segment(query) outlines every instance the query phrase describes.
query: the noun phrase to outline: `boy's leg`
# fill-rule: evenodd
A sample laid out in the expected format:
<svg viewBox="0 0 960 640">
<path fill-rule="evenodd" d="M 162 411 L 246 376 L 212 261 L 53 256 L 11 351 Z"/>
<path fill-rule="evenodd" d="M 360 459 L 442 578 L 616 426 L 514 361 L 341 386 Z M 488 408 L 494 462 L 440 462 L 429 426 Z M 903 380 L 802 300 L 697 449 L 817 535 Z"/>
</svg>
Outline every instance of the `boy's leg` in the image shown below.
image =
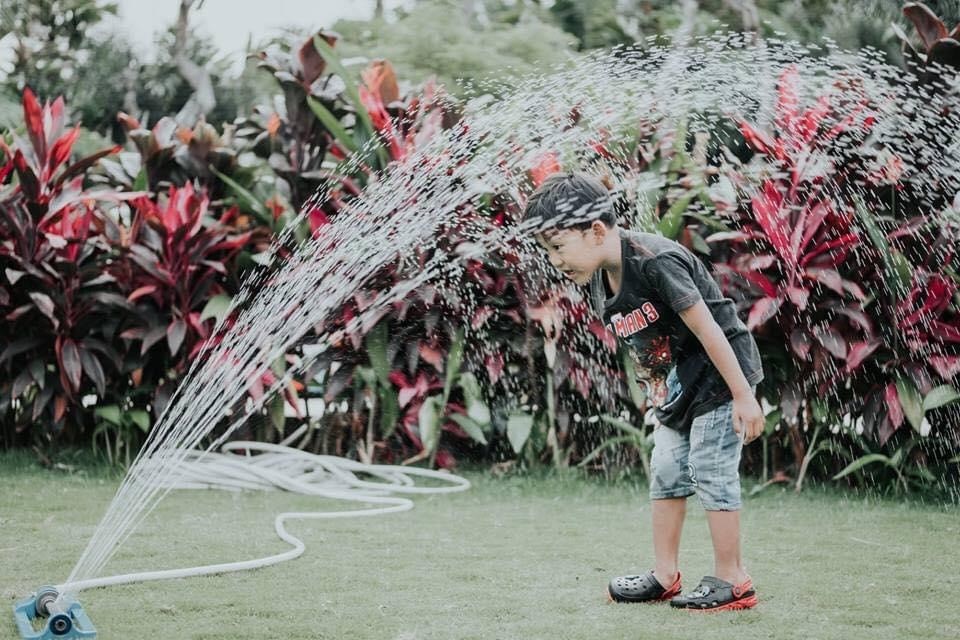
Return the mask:
<svg viewBox="0 0 960 640">
<path fill-rule="evenodd" d="M 655 560 L 654 574 L 660 584 L 666 588 L 675 583 L 679 574 L 678 563 L 679 547 L 682 529 L 686 511 L 686 497 L 678 498 L 652 499 L 652 519 Z"/>
<path fill-rule="evenodd" d="M 749 577 L 742 564 L 740 544 L 740 510 L 731 511 L 707 511 L 707 517 L 714 549 L 715 561 L 715 576 L 732 584 L 742 584 Z"/>
<path fill-rule="evenodd" d="M 742 506 L 739 467 L 743 442 L 733 429 L 732 418 L 732 401 L 694 419 L 691 429 L 689 460 L 691 477 L 699 499 L 707 514 L 715 556 L 715 575 L 705 577 L 694 591 L 671 601 L 672 606 L 695 609 L 745 609 L 756 605 L 757 597 L 751 581 L 743 566 L 740 545 L 740 510 Z"/>
<path fill-rule="evenodd" d="M 694 492 L 691 484 L 686 460 L 689 444 L 686 435 L 665 427 L 657 427 L 654 432 L 655 443 L 651 459 L 650 494 L 652 509 L 655 562 L 654 570 L 643 574 L 616 577 L 611 580 L 607 592 L 610 600 L 621 602 L 663 602 L 679 594 L 681 588 L 677 563 L 679 543 L 685 512 L 685 499 Z"/>
</svg>

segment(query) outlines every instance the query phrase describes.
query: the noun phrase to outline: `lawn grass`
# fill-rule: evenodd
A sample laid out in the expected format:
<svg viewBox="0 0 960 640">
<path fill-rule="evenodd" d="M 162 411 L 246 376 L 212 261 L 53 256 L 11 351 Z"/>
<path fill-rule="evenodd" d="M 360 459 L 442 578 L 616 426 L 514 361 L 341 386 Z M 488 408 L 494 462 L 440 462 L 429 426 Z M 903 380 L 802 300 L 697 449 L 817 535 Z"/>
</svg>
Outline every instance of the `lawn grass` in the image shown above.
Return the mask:
<svg viewBox="0 0 960 640">
<path fill-rule="evenodd" d="M 80 598 L 103 639 L 327 638 L 332 639 L 490 639 L 737 638 L 815 639 L 960 638 L 960 521 L 956 508 L 851 497 L 814 489 L 799 495 L 771 488 L 745 501 L 745 555 L 762 601 L 756 610 L 738 613 L 694 614 L 650 605 L 608 605 L 603 594 L 610 576 L 651 567 L 649 504 L 642 483 L 613 483 L 572 473 L 496 478 L 481 470 L 466 474 L 475 486 L 467 493 L 419 497 L 414 511 L 375 518 L 291 523 L 290 531 L 304 539 L 308 550 L 299 560 L 252 572 L 83 591 Z M 113 496 L 120 476 L 97 467 L 55 472 L 41 469 L 22 454 L 0 454 L 0 588 L 8 613 L 0 616 L 0 637 L 17 637 L 9 606 L 41 584 L 63 581 Z M 263 555 L 285 548 L 273 533 L 273 515 L 279 511 L 341 508 L 336 504 L 288 494 L 197 491 L 172 493 L 107 568 L 108 574 L 232 560 Z M 682 569 L 688 589 L 713 568 L 706 523 L 701 507 L 691 501 L 682 550 Z"/>
</svg>

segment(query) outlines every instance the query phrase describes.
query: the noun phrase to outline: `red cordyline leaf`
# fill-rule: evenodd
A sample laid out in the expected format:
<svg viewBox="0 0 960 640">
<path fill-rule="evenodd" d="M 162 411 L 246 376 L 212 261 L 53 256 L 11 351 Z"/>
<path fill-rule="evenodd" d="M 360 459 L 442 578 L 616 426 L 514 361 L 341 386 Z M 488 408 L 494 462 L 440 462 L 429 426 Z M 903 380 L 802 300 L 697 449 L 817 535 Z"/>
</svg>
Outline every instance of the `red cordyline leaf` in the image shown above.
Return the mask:
<svg viewBox="0 0 960 640">
<path fill-rule="evenodd" d="M 440 350 L 429 344 L 421 341 L 419 345 L 419 353 L 420 357 L 433 366 L 438 371 L 442 372 L 444 368 L 443 358 L 443 354 Z"/>
<path fill-rule="evenodd" d="M 960 327 L 936 320 L 935 320 L 930 323 L 930 333 L 935 337 L 948 342 L 960 342 Z"/>
<path fill-rule="evenodd" d="M 311 232 L 314 238 L 319 237 L 323 229 L 326 225 L 330 224 L 330 220 L 320 207 L 315 207 L 310 212 L 308 216 Z"/>
<path fill-rule="evenodd" d="M 744 120 L 739 120 L 739 126 L 740 130 L 748 145 L 755 149 L 758 152 L 766 155 L 770 155 L 774 153 L 775 144 L 773 139 L 768 136 L 765 132 L 755 128 Z"/>
<path fill-rule="evenodd" d="M 818 201 L 813 203 L 808 203 L 802 210 L 791 239 L 791 248 L 793 256 L 802 256 L 813 237 L 820 229 L 823 222 L 832 212 L 829 202 Z"/>
<path fill-rule="evenodd" d="M 782 305 L 783 299 L 779 297 L 766 297 L 760 299 L 754 303 L 749 315 L 747 325 L 748 329 L 752 330 L 761 325 L 774 316 Z"/>
<path fill-rule="evenodd" d="M 774 181 L 768 180 L 763 183 L 761 190 L 751 200 L 754 216 L 766 235 L 766 239 L 777 252 L 792 274 L 796 269 L 796 261 L 790 250 L 790 243 L 787 230 L 789 226 L 789 216 L 784 215 L 782 208 L 784 198 L 783 194 Z"/>
<path fill-rule="evenodd" d="M 775 122 L 782 135 L 792 138 L 794 133 L 794 123 L 798 106 L 796 87 L 798 72 L 796 65 L 789 65 L 781 74 L 779 78 Z"/>
<path fill-rule="evenodd" d="M 445 449 L 441 449 L 437 451 L 435 458 L 435 462 L 438 467 L 443 469 L 452 470 L 456 468 L 457 460 L 450 452 Z"/>
<path fill-rule="evenodd" d="M 530 174 L 534 187 L 538 187 L 550 176 L 561 171 L 558 154 L 553 151 L 548 151 L 541 156 L 530 170 Z"/>
<path fill-rule="evenodd" d="M 80 134 L 80 127 L 78 126 L 73 129 L 56 140 L 47 159 L 41 175 L 41 180 L 45 182 L 51 179 L 53 175 L 60 166 L 69 159 L 72 148 Z"/>
<path fill-rule="evenodd" d="M 587 371 L 578 367 L 571 367 L 570 374 L 570 380 L 574 386 L 583 398 L 588 398 L 591 390 L 592 384 Z"/>
<path fill-rule="evenodd" d="M 938 40 L 948 37 L 947 28 L 935 13 L 922 3 L 911 2 L 905 4 L 902 9 L 903 13 L 914 25 L 925 47 L 928 51 Z"/>
<path fill-rule="evenodd" d="M 887 406 L 889 419 L 895 430 L 899 428 L 903 423 L 905 416 L 899 398 L 895 383 L 889 383 L 885 389 L 884 398 Z"/>
<path fill-rule="evenodd" d="M 605 347 L 611 351 L 616 351 L 617 343 L 615 334 L 607 330 L 605 326 L 599 321 L 593 318 L 588 325 L 588 330 L 599 339 Z"/>
<path fill-rule="evenodd" d="M 814 104 L 813 106 L 805 110 L 801 116 L 794 123 L 794 128 L 790 140 L 793 144 L 793 149 L 796 151 L 809 144 L 815 136 L 823 119 L 830 113 L 831 109 L 830 96 L 821 96 Z"/>
<path fill-rule="evenodd" d="M 944 355 L 940 356 L 930 356 L 929 361 L 930 365 L 939 373 L 944 380 L 950 380 L 960 372 L 960 356 L 953 356 Z"/>
<path fill-rule="evenodd" d="M 849 373 L 859 367 L 866 358 L 882 345 L 882 341 L 878 340 L 872 340 L 870 341 L 860 341 L 851 343 L 847 353 L 845 371 Z"/>
<path fill-rule="evenodd" d="M 69 338 L 64 339 L 59 335 L 55 344 L 58 353 L 58 358 L 61 369 L 61 378 L 62 382 L 67 382 L 64 386 L 68 392 L 77 392 L 79 388 L 82 370 L 79 351 L 75 342 Z"/>
<path fill-rule="evenodd" d="M 835 256 L 832 260 L 833 267 L 840 264 L 843 259 L 855 245 L 859 244 L 859 237 L 853 233 L 848 233 L 838 238 L 819 244 L 801 258 L 800 262 L 800 266 L 805 266 L 812 260 L 818 256 L 829 252 L 839 247 L 843 250 L 836 255 L 842 256 L 838 261 Z"/>
<path fill-rule="evenodd" d="M 925 319 L 939 316 L 949 305 L 953 295 L 957 289 L 956 285 L 951 281 L 939 276 L 933 276 L 925 284 L 926 297 L 922 306 L 903 318 L 898 325 L 902 327 L 912 326 Z M 901 312 L 905 313 L 920 292 L 920 283 L 915 283 L 909 295 L 900 307 Z"/>
<path fill-rule="evenodd" d="M 382 58 L 371 62 L 361 75 L 364 86 L 377 97 L 382 105 L 389 105 L 400 100 L 399 89 L 395 72 L 390 62 Z"/>
<path fill-rule="evenodd" d="M 29 87 L 24 89 L 22 101 L 23 103 L 24 119 L 28 135 L 37 158 L 42 163 L 47 155 L 46 150 L 46 135 L 44 130 L 43 115 L 43 111 L 33 91 Z"/>
<path fill-rule="evenodd" d="M 501 377 L 504 367 L 504 359 L 502 353 L 497 353 L 486 356 L 485 363 L 491 384 L 495 384 Z"/>
<path fill-rule="evenodd" d="M 135 301 L 141 297 L 154 293 L 158 289 L 157 285 L 146 285 L 140 287 L 136 289 L 127 296 L 127 300 L 131 302 Z"/>
<path fill-rule="evenodd" d="M 7 178 L 12 172 L 14 168 L 14 163 L 12 157 L 4 166 L 0 167 L 0 185 L 4 184 Z"/>
<path fill-rule="evenodd" d="M 392 159 L 399 160 L 406 156 L 406 152 L 402 143 L 402 139 L 394 129 L 392 120 L 381 99 L 376 93 L 361 85 L 358 91 L 361 103 L 367 111 L 376 130 L 386 142 Z"/>
<path fill-rule="evenodd" d="M 12 161 L 18 176 L 20 189 L 28 200 L 46 204 L 49 198 L 42 197 L 38 177 L 30 166 L 21 150 L 17 148 Z"/>
</svg>

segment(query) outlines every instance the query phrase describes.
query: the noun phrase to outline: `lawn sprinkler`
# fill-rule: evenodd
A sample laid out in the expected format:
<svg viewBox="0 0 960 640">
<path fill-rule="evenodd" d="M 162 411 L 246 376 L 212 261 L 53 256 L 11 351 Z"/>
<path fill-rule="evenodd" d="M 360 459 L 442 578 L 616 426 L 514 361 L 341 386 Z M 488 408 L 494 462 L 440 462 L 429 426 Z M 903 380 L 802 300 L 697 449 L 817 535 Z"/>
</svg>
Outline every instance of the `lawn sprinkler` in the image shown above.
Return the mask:
<svg viewBox="0 0 960 640">
<path fill-rule="evenodd" d="M 14 605 L 15 619 L 21 638 L 29 640 L 65 640 L 82 639 L 87 640 L 96 638 L 96 631 L 79 602 L 70 596 L 61 595 L 54 586 L 45 586 L 40 588 L 30 597 Z"/>
</svg>

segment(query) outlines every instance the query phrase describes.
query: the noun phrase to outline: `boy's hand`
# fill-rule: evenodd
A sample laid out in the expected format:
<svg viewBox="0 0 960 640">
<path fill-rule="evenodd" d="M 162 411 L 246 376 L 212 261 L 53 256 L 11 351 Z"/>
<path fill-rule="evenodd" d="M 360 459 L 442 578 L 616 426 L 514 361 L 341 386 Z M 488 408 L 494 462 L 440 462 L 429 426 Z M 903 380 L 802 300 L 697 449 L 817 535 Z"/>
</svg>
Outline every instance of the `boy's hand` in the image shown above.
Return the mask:
<svg viewBox="0 0 960 640">
<path fill-rule="evenodd" d="M 752 394 L 747 394 L 740 396 L 734 397 L 732 410 L 733 414 L 733 424 L 735 432 L 743 435 L 744 444 L 751 442 L 762 434 L 765 426 L 765 418 L 760 404 Z"/>
</svg>

